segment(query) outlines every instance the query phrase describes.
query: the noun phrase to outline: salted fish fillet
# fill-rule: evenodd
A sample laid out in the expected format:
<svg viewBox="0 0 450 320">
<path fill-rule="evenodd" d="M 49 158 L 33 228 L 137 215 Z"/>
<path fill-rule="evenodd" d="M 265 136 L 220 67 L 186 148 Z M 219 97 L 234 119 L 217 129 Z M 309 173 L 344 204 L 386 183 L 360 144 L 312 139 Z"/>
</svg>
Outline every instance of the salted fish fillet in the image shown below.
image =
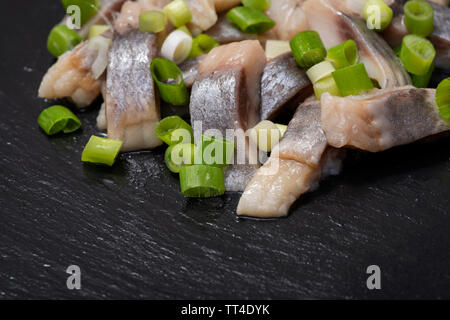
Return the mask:
<svg viewBox="0 0 450 320">
<path fill-rule="evenodd" d="M 308 30 L 309 27 L 307 18 L 302 8 L 304 0 L 271 0 L 271 3 L 269 7 L 266 11 L 266 15 L 276 22 L 275 26 L 264 35 L 268 38 L 289 41 L 298 33 L 302 31 Z"/>
<path fill-rule="evenodd" d="M 326 137 L 320 125 L 320 101 L 308 101 L 301 105 L 290 122 L 286 133 L 278 146 L 274 149 L 270 158 L 256 173 L 245 189 L 239 202 L 237 210 L 238 215 L 266 218 L 282 217 L 287 215 L 291 206 L 301 195 L 317 188 L 320 180 L 329 175 L 339 173 L 341 168 L 344 155 L 342 150 L 327 147 Z M 311 154 L 308 154 L 307 149 L 311 149 Z"/>
<path fill-rule="evenodd" d="M 46 73 L 40 85 L 38 93 L 39 97 L 50 99 L 58 99 L 67 98 L 73 102 L 78 108 L 84 108 L 89 106 L 100 94 L 102 82 L 103 78 L 95 79 L 93 74 L 91 68 L 97 56 L 97 52 L 88 48 L 88 41 L 84 41 L 77 46 L 71 51 L 67 52 L 59 57 L 57 61 Z"/>
<path fill-rule="evenodd" d="M 197 77 L 192 88 L 190 107 L 191 122 L 194 128 L 194 135 L 197 142 L 202 133 L 208 130 L 217 130 L 223 137 L 227 137 L 227 129 L 237 130 L 243 133 L 258 123 L 260 119 L 260 80 L 266 61 L 264 51 L 257 40 L 247 40 L 217 47 L 210 52 L 201 63 Z M 250 163 L 240 163 L 227 168 L 226 185 L 228 191 L 241 191 L 246 182 L 235 178 L 239 175 L 236 170 L 247 173 L 242 176 L 250 177 L 252 170 Z M 247 156 L 247 145 L 238 147 L 240 152 Z M 201 123 L 202 129 L 200 133 L 196 128 L 196 123 Z"/>
<path fill-rule="evenodd" d="M 179 67 L 183 75 L 183 79 L 186 86 L 186 87 L 191 88 L 197 76 L 199 68 L 206 55 L 202 55 L 195 58 L 190 59 L 183 62 L 179 65 Z"/>
<path fill-rule="evenodd" d="M 109 54 L 105 98 L 108 138 L 123 141 L 122 152 L 155 148 L 163 143 L 155 135 L 154 130 L 160 118 L 159 107 L 159 101 L 155 92 L 155 86 L 149 71 L 150 61 L 157 56 L 156 36 L 151 33 L 142 33 L 138 31 L 132 31 L 124 35 L 115 33 Z"/>
<path fill-rule="evenodd" d="M 261 120 L 272 120 L 281 114 L 287 113 L 293 110 L 308 97 L 313 93 L 312 85 L 306 73 L 303 69 L 299 68 L 292 54 L 293 53 L 286 53 L 269 61 L 264 69 L 263 75 L 261 81 Z"/>
<path fill-rule="evenodd" d="M 349 39 L 353 39 L 357 44 L 359 49 L 360 60 L 365 66 L 370 77 L 376 80 L 381 88 L 390 88 L 404 86 L 412 83 L 410 77 L 401 63 L 400 59 L 396 56 L 391 47 L 374 31 L 368 29 L 365 22 L 361 19 L 349 16 L 337 10 L 326 0 L 308 0 L 304 3 L 303 8 L 308 18 L 311 29 L 317 31 L 320 35 L 325 46 L 328 49 Z"/>
<path fill-rule="evenodd" d="M 339 97 L 334 97 L 328 94 L 322 95 L 322 109 L 321 118 L 323 129 L 326 135 L 328 144 L 337 148 L 347 146 L 371 152 L 379 152 L 396 146 L 408 144 L 423 138 L 446 131 L 450 130 L 450 123 L 443 120 L 440 116 L 435 100 L 435 89 L 420 89 L 409 86 L 401 88 L 378 90 L 371 94 L 359 96 Z"/>
<path fill-rule="evenodd" d="M 187 23 L 187 26 L 193 35 L 196 36 L 204 31 L 209 29 L 217 22 L 218 18 L 215 8 L 214 0 L 185 0 L 187 5 L 190 9 L 192 16 L 191 21 Z"/>
</svg>

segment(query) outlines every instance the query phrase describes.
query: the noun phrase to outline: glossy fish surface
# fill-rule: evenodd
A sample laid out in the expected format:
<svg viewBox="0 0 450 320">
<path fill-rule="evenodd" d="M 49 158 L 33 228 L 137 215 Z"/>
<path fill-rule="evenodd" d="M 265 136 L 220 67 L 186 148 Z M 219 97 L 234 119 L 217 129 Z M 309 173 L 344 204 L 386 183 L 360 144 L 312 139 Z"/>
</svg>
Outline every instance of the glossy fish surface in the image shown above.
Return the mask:
<svg viewBox="0 0 450 320">
<path fill-rule="evenodd" d="M 302 31 L 308 30 L 309 27 L 307 18 L 302 8 L 304 0 L 271 0 L 271 3 L 269 7 L 265 12 L 268 17 L 275 21 L 276 25 L 264 35 L 268 38 L 289 41 L 298 33 Z"/>
<path fill-rule="evenodd" d="M 312 85 L 305 71 L 299 68 L 294 58 L 291 53 L 286 53 L 275 58 L 269 61 L 264 69 L 261 84 L 261 120 L 272 120 L 281 114 L 291 111 L 295 108 L 305 99 L 312 94 Z"/>
<path fill-rule="evenodd" d="M 197 76 L 200 65 L 206 56 L 207 55 L 202 55 L 188 60 L 187 60 L 180 64 L 179 67 L 183 74 L 183 78 L 186 86 L 189 88 L 191 88 Z"/>
<path fill-rule="evenodd" d="M 337 148 L 347 146 L 371 152 L 379 152 L 396 146 L 408 144 L 431 135 L 450 130 L 450 123 L 443 120 L 440 116 L 435 100 L 435 89 L 420 89 L 409 86 L 400 88 L 379 90 L 367 95 L 343 97 L 336 97 L 326 94 L 321 99 L 321 119 L 324 132 L 330 145 Z"/>
<path fill-rule="evenodd" d="M 149 33 L 142 33 L 138 31 L 133 31 L 125 35 L 115 34 L 109 54 L 105 99 L 108 134 L 108 138 L 123 141 L 122 151 L 130 151 L 153 148 L 160 145 L 161 141 L 155 136 L 154 129 L 160 119 L 159 108 L 159 101 L 156 96 L 154 83 L 149 71 L 150 61 L 157 56 L 156 35 Z"/>
</svg>

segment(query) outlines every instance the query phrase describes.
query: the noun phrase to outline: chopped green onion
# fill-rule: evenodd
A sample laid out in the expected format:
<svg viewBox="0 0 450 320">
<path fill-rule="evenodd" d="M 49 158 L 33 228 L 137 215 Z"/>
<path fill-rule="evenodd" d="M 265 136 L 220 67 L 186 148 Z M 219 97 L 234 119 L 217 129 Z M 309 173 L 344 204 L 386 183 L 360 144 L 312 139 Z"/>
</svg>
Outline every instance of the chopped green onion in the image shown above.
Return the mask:
<svg viewBox="0 0 450 320">
<path fill-rule="evenodd" d="M 275 124 L 278 128 L 279 129 L 281 134 L 281 139 L 285 134 L 285 133 L 287 130 L 288 126 L 286 125 L 279 124 Z"/>
<path fill-rule="evenodd" d="M 193 40 L 191 36 L 180 30 L 176 30 L 171 32 L 165 40 L 162 46 L 161 51 L 161 55 L 162 57 L 174 62 L 176 64 L 180 63 L 187 59 L 191 51 L 192 47 Z"/>
<path fill-rule="evenodd" d="M 250 7 L 261 11 L 265 11 L 270 5 L 271 1 L 269 0 L 242 0 L 242 4 L 246 7 Z"/>
<path fill-rule="evenodd" d="M 95 136 L 91 136 L 91 137 L 84 149 L 81 158 L 82 162 L 87 162 L 97 164 L 103 164 L 109 166 L 113 165 L 117 156 L 118 155 L 123 144 L 123 142 L 121 141 L 103 138 Z"/>
<path fill-rule="evenodd" d="M 99 11 L 100 7 L 100 2 L 97 0 L 62 0 L 62 3 L 66 11 L 70 6 L 74 5 L 79 7 L 80 9 L 81 14 L 80 19 L 81 25 L 83 25 L 93 16 Z"/>
<path fill-rule="evenodd" d="M 439 109 L 440 114 L 442 118 L 448 121 L 450 121 L 450 77 L 449 77 L 441 81 L 436 90 L 436 103 Z"/>
<path fill-rule="evenodd" d="M 161 97 L 164 101 L 176 106 L 188 105 L 189 101 L 189 94 L 187 88 L 184 83 L 182 72 L 176 64 L 168 60 L 161 58 L 157 58 L 152 60 L 150 67 L 152 77 L 157 85 Z"/>
<path fill-rule="evenodd" d="M 99 36 L 106 32 L 106 31 L 110 30 L 110 27 L 107 25 L 94 25 L 89 28 L 88 38 L 89 40 L 97 36 Z"/>
<path fill-rule="evenodd" d="M 48 38 L 47 45 L 48 51 L 56 57 L 60 56 L 66 52 L 71 50 L 75 47 L 84 40 L 74 31 L 69 28 L 65 25 L 58 25 L 53 28 L 50 33 Z"/>
<path fill-rule="evenodd" d="M 192 15 L 190 10 L 188 6 L 184 0 L 174 0 L 165 6 L 163 10 L 171 24 L 177 27 L 183 26 L 187 23 L 192 19 Z"/>
<path fill-rule="evenodd" d="M 329 76 L 336 70 L 333 65 L 330 61 L 324 61 L 322 62 L 317 64 L 310 68 L 306 73 L 309 78 L 313 84 L 314 84 L 320 80 Z"/>
<path fill-rule="evenodd" d="M 427 74 L 419 76 L 419 75 L 410 74 L 412 81 L 414 86 L 418 88 L 428 88 L 429 83 L 431 78 L 434 71 L 434 65 L 433 63 Z"/>
<path fill-rule="evenodd" d="M 249 33 L 256 34 L 263 33 L 271 29 L 275 26 L 275 22 L 259 10 L 249 7 L 244 7 L 240 6 L 232 9 L 226 14 L 226 18 L 230 21 L 236 25 L 243 31 Z"/>
<path fill-rule="evenodd" d="M 269 60 L 283 54 L 291 51 L 290 45 L 288 41 L 274 40 L 267 40 L 265 46 L 265 54 L 267 59 Z"/>
<path fill-rule="evenodd" d="M 67 107 L 56 105 L 43 110 L 40 114 L 37 121 L 42 130 L 48 135 L 53 135 L 62 131 L 65 133 L 69 133 L 73 132 L 77 130 L 81 127 L 81 122 Z"/>
<path fill-rule="evenodd" d="M 354 40 L 348 40 L 336 46 L 331 48 L 328 50 L 326 59 L 332 62 L 336 69 L 338 69 L 356 64 L 359 60 L 358 49 L 357 45 Z"/>
<path fill-rule="evenodd" d="M 194 197 L 201 198 L 214 197 L 222 195 L 225 193 L 225 189 L 224 174 L 222 169 L 218 167 L 205 165 L 194 165 L 190 166 L 184 166 L 180 172 L 180 185 L 182 194 L 186 197 Z"/>
<path fill-rule="evenodd" d="M 399 57 L 400 57 L 400 54 L 402 46 L 401 44 L 393 48 L 394 53 Z"/>
<path fill-rule="evenodd" d="M 368 0 L 365 5 L 363 9 L 363 16 L 367 23 L 368 28 L 372 30 L 377 30 L 381 31 L 388 27 L 393 17 L 393 12 L 391 8 L 386 4 L 384 0 Z"/>
<path fill-rule="evenodd" d="M 373 82 L 371 80 L 368 75 L 365 67 L 363 63 L 362 63 L 336 70 L 332 75 L 340 92 L 343 96 L 356 95 L 364 91 L 370 90 L 374 88 Z"/>
<path fill-rule="evenodd" d="M 259 123 L 251 129 L 250 134 L 250 138 L 253 143 L 257 144 L 259 149 L 266 152 L 270 152 L 274 146 L 278 144 L 282 137 L 282 133 L 277 125 L 270 121 L 264 120 Z"/>
<path fill-rule="evenodd" d="M 214 48 L 219 46 L 220 44 L 215 39 L 208 35 L 204 34 L 201 34 L 196 37 L 193 40 L 192 48 L 188 58 L 194 58 L 201 55 L 208 53 Z"/>
<path fill-rule="evenodd" d="M 139 19 L 139 30 L 142 32 L 149 32 L 156 33 L 160 32 L 164 30 L 166 26 L 166 18 L 164 13 L 160 11 L 154 10 L 150 10 L 152 11 L 147 11 L 140 14 Z"/>
<path fill-rule="evenodd" d="M 176 29 L 184 32 L 189 36 L 192 37 L 192 34 L 186 25 L 184 25 L 179 27 Z"/>
<path fill-rule="evenodd" d="M 313 87 L 314 89 L 315 94 L 318 100 L 320 100 L 323 93 L 327 92 L 331 94 L 333 96 L 341 96 L 339 89 L 333 77 L 334 76 L 329 76 L 323 79 L 322 79 L 315 83 Z"/>
<path fill-rule="evenodd" d="M 170 171 L 174 173 L 178 173 L 185 166 L 194 164 L 194 158 L 195 146 L 192 144 L 183 144 L 175 144 L 171 145 L 166 149 L 165 156 L 165 161 L 166 165 Z"/>
<path fill-rule="evenodd" d="M 294 37 L 290 42 L 291 49 L 293 53 L 295 59 L 300 67 L 305 68 L 309 68 L 325 59 L 327 53 L 325 48 L 319 35 L 316 31 L 303 31 L 294 36 Z"/>
<path fill-rule="evenodd" d="M 170 116 L 161 120 L 157 125 L 155 129 L 155 133 L 157 137 L 167 144 L 170 145 L 181 143 L 193 143 L 193 132 L 192 127 L 179 116 Z"/>
<path fill-rule="evenodd" d="M 436 52 L 431 42 L 428 40 L 419 36 L 410 34 L 404 37 L 402 43 L 402 48 L 400 54 L 400 58 L 403 64 L 407 71 L 413 74 L 418 75 L 425 75 L 429 71 L 435 57 Z"/>
<path fill-rule="evenodd" d="M 195 159 L 195 163 L 198 164 L 213 165 L 211 166 L 223 167 L 233 163 L 234 155 L 234 142 L 224 139 L 219 138 L 212 136 L 206 135 L 202 135 L 201 139 L 198 145 Z"/>
<path fill-rule="evenodd" d="M 411 33 L 426 37 L 432 33 L 434 29 L 434 10 L 432 6 L 427 2 L 422 0 L 413 0 L 407 2 L 404 6 L 404 22 L 407 28 Z"/>
</svg>

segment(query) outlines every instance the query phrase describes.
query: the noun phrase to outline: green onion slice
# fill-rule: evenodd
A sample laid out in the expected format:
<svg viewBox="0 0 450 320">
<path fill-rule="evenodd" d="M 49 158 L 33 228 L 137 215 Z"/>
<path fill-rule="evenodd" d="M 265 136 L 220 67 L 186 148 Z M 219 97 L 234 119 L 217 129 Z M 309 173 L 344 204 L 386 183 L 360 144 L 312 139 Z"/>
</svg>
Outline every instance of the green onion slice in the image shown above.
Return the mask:
<svg viewBox="0 0 450 320">
<path fill-rule="evenodd" d="M 236 25 L 243 31 L 247 33 L 256 34 L 263 33 L 271 29 L 275 26 L 275 22 L 259 10 L 249 7 L 244 7 L 240 6 L 232 9 L 226 14 L 226 18 L 230 21 Z"/>
<path fill-rule="evenodd" d="M 110 28 L 108 25 L 94 25 L 90 27 L 88 35 L 88 39 L 90 40 L 95 37 L 101 35 L 107 31 L 111 29 Z"/>
<path fill-rule="evenodd" d="M 336 70 L 333 65 L 330 61 L 324 61 L 322 62 L 317 64 L 310 68 L 306 73 L 309 78 L 313 84 L 324 78 L 325 78 L 331 75 L 331 73 L 335 71 Z"/>
<path fill-rule="evenodd" d="M 179 116 L 170 116 L 161 120 L 157 125 L 155 129 L 155 133 L 157 137 L 167 144 L 170 145 L 181 143 L 193 143 L 193 132 L 192 127 Z"/>
<path fill-rule="evenodd" d="M 179 143 L 181 144 L 175 144 L 171 145 L 166 149 L 165 156 L 165 161 L 166 165 L 170 171 L 174 173 L 178 173 L 184 166 L 189 165 L 193 165 L 194 163 L 195 146 L 192 144 L 185 144 Z"/>
<path fill-rule="evenodd" d="M 48 108 L 42 111 L 39 116 L 37 121 L 39 125 L 42 129 L 47 135 L 53 135 L 62 131 L 65 133 L 69 133 L 73 132 L 77 130 L 81 127 L 81 121 L 67 108 L 63 106 L 57 105 Z"/>
<path fill-rule="evenodd" d="M 411 33 L 426 37 L 432 33 L 434 29 L 434 10 L 432 6 L 427 2 L 422 0 L 413 0 L 407 2 L 404 6 L 404 22 L 407 28 Z"/>
<path fill-rule="evenodd" d="M 438 85 L 438 86 L 436 90 L 436 102 L 438 106 L 440 114 L 442 118 L 448 121 L 450 121 L 450 77 L 449 77 L 445 79 Z"/>
<path fill-rule="evenodd" d="M 313 88 L 316 96 L 318 100 L 320 100 L 322 95 L 326 92 L 330 93 L 333 96 L 341 96 L 339 89 L 332 75 L 320 80 L 314 84 Z"/>
<path fill-rule="evenodd" d="M 332 75 L 340 92 L 343 96 L 356 95 L 364 91 L 370 90 L 374 88 L 373 82 L 371 80 L 368 75 L 365 67 L 363 63 L 362 63 L 336 70 Z"/>
<path fill-rule="evenodd" d="M 47 42 L 47 47 L 49 52 L 56 57 L 60 56 L 66 52 L 71 50 L 77 46 L 83 40 L 76 32 L 65 25 L 58 25 L 53 28 L 50 33 Z"/>
<path fill-rule="evenodd" d="M 435 68 L 433 63 L 427 74 L 419 76 L 419 75 L 410 74 L 412 81 L 414 86 L 418 88 L 428 88 L 429 83 Z"/>
<path fill-rule="evenodd" d="M 242 0 L 242 4 L 246 7 L 250 7 L 256 9 L 260 11 L 265 11 L 270 5 L 271 1 L 269 0 Z"/>
<path fill-rule="evenodd" d="M 233 141 L 231 141 L 208 135 L 202 135 L 202 136 L 197 147 L 195 159 L 195 164 L 202 164 L 215 166 L 220 167 L 224 167 L 233 163 L 235 146 Z"/>
<path fill-rule="evenodd" d="M 93 16 L 99 11 L 100 7 L 100 2 L 97 0 L 62 0 L 62 3 L 66 11 L 70 6 L 74 5 L 79 7 L 80 9 L 81 15 L 80 19 L 81 25 L 83 25 Z"/>
<path fill-rule="evenodd" d="M 176 64 L 169 60 L 162 58 L 157 58 L 152 60 L 150 68 L 152 77 L 157 85 L 162 99 L 171 104 L 177 106 L 187 105 L 189 102 L 189 94 L 187 88 L 184 83 L 182 72 Z"/>
<path fill-rule="evenodd" d="M 407 71 L 413 74 L 418 75 L 424 75 L 428 73 L 435 57 L 436 53 L 435 49 L 430 41 L 422 37 L 415 35 L 410 34 L 404 37 L 402 43 L 402 47 L 400 53 L 400 58 L 403 64 Z"/>
<path fill-rule="evenodd" d="M 119 153 L 123 143 L 122 141 L 115 140 L 103 138 L 95 136 L 91 136 L 90 140 L 85 147 L 82 154 L 82 161 L 97 164 L 103 164 L 111 167 L 114 163 L 116 158 Z"/>
<path fill-rule="evenodd" d="M 192 17 L 191 11 L 188 6 L 184 0 L 174 0 L 165 6 L 163 10 L 167 17 L 170 23 L 176 27 L 182 26 L 191 21 Z"/>
<path fill-rule="evenodd" d="M 353 40 L 348 40 L 336 46 L 331 48 L 328 50 L 326 59 L 332 62 L 336 69 L 338 69 L 352 65 L 357 64 L 359 59 L 357 43 Z"/>
<path fill-rule="evenodd" d="M 279 124 L 275 124 L 278 128 L 279 129 L 281 134 L 281 138 L 282 138 L 287 130 L 288 126 L 286 125 Z"/>
<path fill-rule="evenodd" d="M 363 9 L 363 16 L 367 23 L 368 28 L 372 30 L 379 30 L 377 31 L 383 30 L 388 27 L 393 17 L 393 12 L 391 8 L 386 4 L 384 0 L 368 0 L 365 5 Z"/>
<path fill-rule="evenodd" d="M 263 120 L 250 130 L 250 138 L 253 143 L 257 144 L 258 148 L 263 151 L 267 152 L 271 152 L 272 148 L 279 143 L 282 137 L 282 132 L 277 125 L 272 122 L 267 120 Z"/>
<path fill-rule="evenodd" d="M 309 68 L 322 61 L 323 61 L 327 53 L 325 48 L 319 35 L 316 31 L 303 31 L 294 36 L 294 37 L 290 42 L 290 46 L 295 59 L 300 67 L 305 68 Z"/>
<path fill-rule="evenodd" d="M 222 195 L 225 193 L 224 173 L 222 169 L 218 167 L 205 165 L 193 165 L 191 166 L 184 166 L 180 171 L 180 185 L 182 194 L 186 197 L 194 197 L 201 198 L 214 197 Z"/>
<path fill-rule="evenodd" d="M 183 31 L 185 33 L 189 36 L 192 37 L 192 34 L 189 29 L 186 25 L 184 25 L 177 28 L 177 30 Z"/>
<path fill-rule="evenodd" d="M 164 13 L 160 11 L 156 10 L 150 10 L 152 11 L 147 11 L 140 14 L 139 19 L 139 30 L 142 32 L 149 32 L 156 33 L 160 32 L 164 30 L 166 26 L 166 18 Z"/>
<path fill-rule="evenodd" d="M 208 53 L 214 48 L 220 46 L 219 42 L 210 36 L 205 34 L 201 34 L 196 37 L 193 40 L 192 48 L 188 58 L 194 58 L 204 54 Z"/>
</svg>

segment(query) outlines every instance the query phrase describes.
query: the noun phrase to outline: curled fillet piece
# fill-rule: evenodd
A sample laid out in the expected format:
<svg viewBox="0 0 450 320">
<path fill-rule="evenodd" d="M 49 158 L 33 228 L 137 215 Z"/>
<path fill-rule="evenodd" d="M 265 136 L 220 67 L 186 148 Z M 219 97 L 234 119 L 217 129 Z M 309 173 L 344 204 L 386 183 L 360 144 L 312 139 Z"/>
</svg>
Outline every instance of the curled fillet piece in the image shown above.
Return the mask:
<svg viewBox="0 0 450 320">
<path fill-rule="evenodd" d="M 304 70 L 300 69 L 291 53 L 286 53 L 275 58 L 268 62 L 264 70 L 261 82 L 261 120 L 272 120 L 279 115 L 293 110 L 310 95 L 313 93 L 312 85 Z"/>
<path fill-rule="evenodd" d="M 157 54 L 156 36 L 151 33 L 142 33 L 138 31 L 132 31 L 125 35 L 115 34 L 109 54 L 105 98 L 108 138 L 123 141 L 122 151 L 130 151 L 155 148 L 163 143 L 156 136 L 154 132 L 157 123 L 160 119 L 159 106 L 159 101 L 156 96 L 154 83 L 149 71 L 150 62 Z"/>
<path fill-rule="evenodd" d="M 336 97 L 326 94 L 322 97 L 322 113 L 321 118 L 323 129 L 326 134 L 327 140 L 330 145 L 338 148 L 346 146 L 372 152 L 377 152 L 401 145 L 408 144 L 431 135 L 450 130 L 450 123 L 441 119 L 435 100 L 435 89 L 418 89 L 410 86 L 399 88 L 382 90 L 366 95 L 345 97 L 347 98 Z"/>
<path fill-rule="evenodd" d="M 71 51 L 66 53 L 59 57 L 57 61 L 48 71 L 41 82 L 38 95 L 42 98 L 53 99 L 69 98 L 79 108 L 84 108 L 90 105 L 100 94 L 102 81 L 101 79 L 95 79 L 91 68 L 97 56 L 97 52 L 88 48 L 88 40 L 80 44 Z"/>
<path fill-rule="evenodd" d="M 358 45 L 361 62 L 364 63 L 368 73 L 371 78 L 377 80 L 381 88 L 390 88 L 403 86 L 411 84 L 411 79 L 398 58 L 386 42 L 374 31 L 368 29 L 365 22 L 360 19 L 346 15 L 336 9 L 326 0 L 307 0 L 304 4 L 303 8 L 308 18 L 311 29 L 317 31 L 320 35 L 327 49 L 352 38 Z"/>
</svg>

